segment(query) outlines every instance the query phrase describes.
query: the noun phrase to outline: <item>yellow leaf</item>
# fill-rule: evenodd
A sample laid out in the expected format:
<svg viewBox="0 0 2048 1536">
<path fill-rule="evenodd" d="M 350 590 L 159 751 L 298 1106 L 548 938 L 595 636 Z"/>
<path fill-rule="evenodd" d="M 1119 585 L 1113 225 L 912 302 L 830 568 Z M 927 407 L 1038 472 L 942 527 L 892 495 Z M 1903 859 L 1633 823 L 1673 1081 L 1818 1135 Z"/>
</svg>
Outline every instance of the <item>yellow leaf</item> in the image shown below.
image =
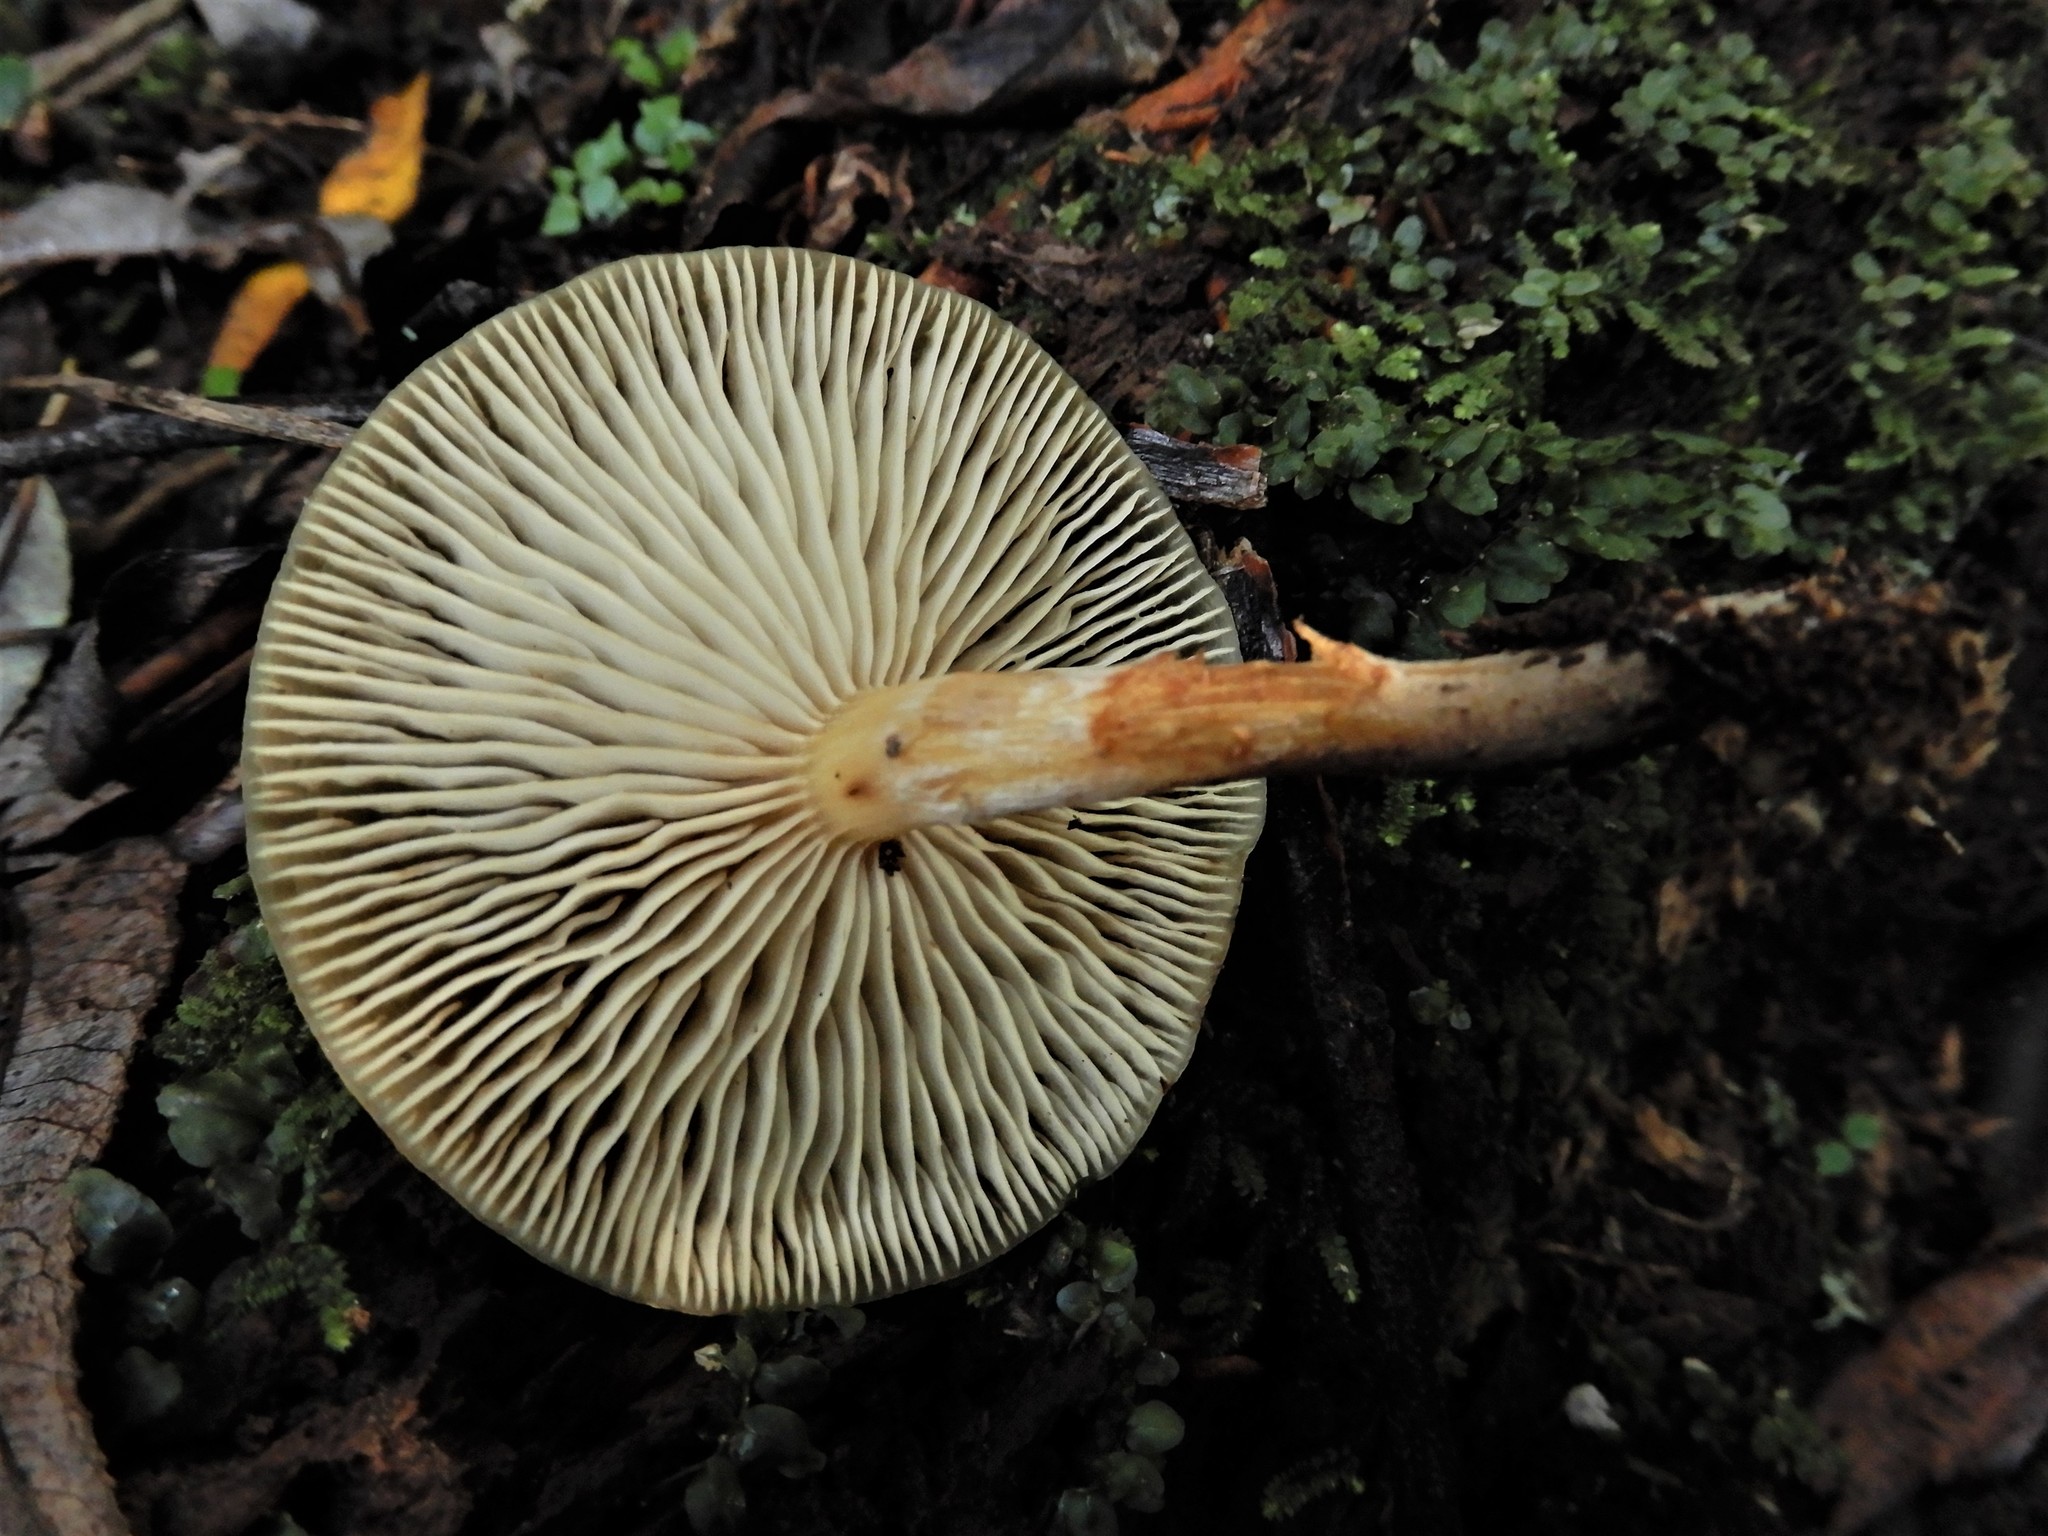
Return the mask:
<svg viewBox="0 0 2048 1536">
<path fill-rule="evenodd" d="M 409 211 L 417 195 L 423 157 L 429 78 L 424 71 L 403 89 L 371 103 L 371 133 L 366 143 L 335 165 L 321 187 L 319 205 L 322 216 L 369 216 L 392 224 Z M 310 289 L 310 273 L 301 263 L 289 262 L 265 267 L 248 278 L 230 305 L 209 358 L 201 392 L 216 396 L 235 394 L 246 371 L 269 344 L 287 316 Z"/>
<path fill-rule="evenodd" d="M 322 216 L 368 215 L 393 224 L 411 209 L 417 195 L 423 157 L 429 78 L 423 71 L 405 89 L 379 99 L 370 106 L 372 129 L 368 142 L 335 165 L 323 184 L 318 202 Z"/>
<path fill-rule="evenodd" d="M 240 377 L 266 348 L 289 313 L 310 289 L 310 275 L 302 263 L 286 262 L 266 267 L 249 276 L 231 303 L 208 358 L 206 394 L 232 394 L 239 385 Z"/>
</svg>

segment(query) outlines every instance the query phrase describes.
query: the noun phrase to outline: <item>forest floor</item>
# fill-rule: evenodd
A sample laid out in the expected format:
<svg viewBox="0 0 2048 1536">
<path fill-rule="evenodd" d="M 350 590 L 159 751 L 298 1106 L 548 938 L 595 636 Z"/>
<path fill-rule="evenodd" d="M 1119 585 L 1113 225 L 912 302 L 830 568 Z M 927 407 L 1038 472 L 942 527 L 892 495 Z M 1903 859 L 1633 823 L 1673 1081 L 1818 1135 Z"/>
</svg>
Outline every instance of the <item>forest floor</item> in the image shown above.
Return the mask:
<svg viewBox="0 0 2048 1536">
<path fill-rule="evenodd" d="M 2048 198 L 2042 12 L 2022 0 L 1588 0 L 1580 9 L 1478 0 L 449 0 L 226 0 L 138 7 L 38 0 L 0 12 L 1 241 L 0 381 L 74 371 L 118 386 L 97 400 L 39 386 L 0 393 L 0 522 L 0 773 L 13 1015 L 0 1042 L 0 1253 L 0 1528 L 72 1536 L 654 1536 L 658 1533 L 1453 1532 L 1707 1536 L 1851 1529 L 1985 1536 L 2048 1526 L 2048 944 Z M 1248 542 L 1271 566 L 1281 615 L 1398 654 L 1653 631 L 1658 595 L 1801 583 L 1794 621 L 1736 626 L 1686 650 L 1683 699 L 1653 735 L 1585 761 L 1467 778 L 1280 785 L 1201 1044 L 1137 1154 L 1044 1233 L 961 1280 L 849 1311 L 696 1319 L 630 1305 L 553 1272 L 467 1216 L 355 1114 L 298 1023 L 246 891 L 236 766 L 249 645 L 279 550 L 341 432 L 407 371 L 487 317 L 612 257 L 721 244 L 806 244 L 875 260 L 986 301 L 1034 335 L 1120 424 L 1148 423 L 1241 470 L 1256 448 L 1264 496 L 1179 507 L 1207 557 Z M 797 1442 L 738 1449 L 745 1403 L 794 1408 Z M 1125 1286 L 1114 1327 L 1056 1299 L 1084 1278 Z M 190 396 L 279 408 L 221 429 Z M 1186 1434 L 1126 1437 L 1154 1398 Z M 1359 1114 L 1389 1133 L 1363 1168 Z M 66 1418 L 73 1357 L 90 1420 Z"/>
</svg>

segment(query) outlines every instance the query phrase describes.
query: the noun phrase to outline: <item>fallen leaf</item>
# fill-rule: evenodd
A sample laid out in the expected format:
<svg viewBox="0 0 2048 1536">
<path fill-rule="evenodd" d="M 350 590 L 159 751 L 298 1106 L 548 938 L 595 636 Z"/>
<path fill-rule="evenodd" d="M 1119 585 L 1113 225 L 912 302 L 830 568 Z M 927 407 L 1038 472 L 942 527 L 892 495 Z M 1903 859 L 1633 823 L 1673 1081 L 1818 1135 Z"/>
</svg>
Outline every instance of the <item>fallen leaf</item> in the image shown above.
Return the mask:
<svg viewBox="0 0 2048 1536">
<path fill-rule="evenodd" d="M 860 88 L 872 104 L 914 116 L 962 117 L 1034 95 L 1122 88 L 1147 83 L 1164 64 L 1179 36 L 1179 23 L 1165 0 L 1008 0 L 977 25 L 939 34 Z"/>
<path fill-rule="evenodd" d="M 371 129 L 366 143 L 337 163 L 322 183 L 318 207 L 351 282 L 344 285 L 335 273 L 317 273 L 302 262 L 277 263 L 253 273 L 232 301 L 209 355 L 200 393 L 216 398 L 238 394 L 242 377 L 271 342 L 284 321 L 307 293 L 317 290 L 329 304 L 345 305 L 353 280 L 369 257 L 389 245 L 389 228 L 408 212 L 416 201 L 422 166 L 430 77 L 423 71 L 401 90 L 375 100 L 370 108 Z"/>
<path fill-rule="evenodd" d="M 71 584 L 69 531 L 56 493 L 44 479 L 36 479 L 23 512 L 26 521 L 10 565 L 0 583 L 0 630 L 24 630 L 64 625 L 69 620 Z M 50 653 L 46 644 L 29 642 L 0 645 L 0 731 L 11 723 L 44 673 Z"/>
<path fill-rule="evenodd" d="M 371 132 L 367 143 L 340 161 L 321 185 L 319 212 L 329 216 L 363 215 L 393 224 L 409 210 L 416 199 L 424 153 L 424 136 L 430 77 L 423 71 L 402 90 L 375 100 L 370 107 Z"/>
<path fill-rule="evenodd" d="M 2048 1258 L 2010 1253 L 1990 1258 L 1940 1282 L 1905 1307 L 1876 1350 L 1849 1361 L 1826 1387 L 1815 1404 L 1815 1418 L 1834 1438 L 1844 1458 L 1843 1487 L 1828 1529 L 1843 1535 L 1861 1530 L 1910 1498 L 1925 1484 L 2009 1471 L 2025 1458 L 2048 1423 Z"/>
<path fill-rule="evenodd" d="M 290 262 L 270 265 L 249 276 L 231 301 L 208 358 L 201 392 L 215 396 L 236 393 L 242 376 L 272 340 L 287 317 L 311 289 L 310 273 L 302 263 Z"/>
<path fill-rule="evenodd" d="M 57 786 L 48 764 L 46 747 L 49 723 L 55 712 L 54 692 L 47 689 L 0 740 L 0 842 L 15 855 L 43 848 L 65 835 L 85 817 L 130 792 L 128 786 L 108 783 L 84 798 L 71 796 Z M 13 1529 L 0 1522 L 0 1531 Z"/>
<path fill-rule="evenodd" d="M 64 1181 L 105 1147 L 143 1020 L 162 993 L 177 950 L 176 906 L 184 869 L 153 839 L 135 838 L 72 857 L 18 887 L 15 963 L 32 956 L 14 1046 L 0 1065 L 0 1206 L 8 1215 L 0 1239 L 0 1508 L 6 1530 L 62 1536 L 125 1536 L 127 1531 L 89 1418 L 80 1400 L 73 1344 L 79 1285 L 73 1266 L 81 1247 Z"/>
<path fill-rule="evenodd" d="M 107 580 L 91 617 L 55 678 L 46 754 L 55 782 L 69 794 L 82 795 L 125 766 L 140 737 L 179 722 L 157 719 L 189 696 L 204 705 L 218 702 L 206 692 L 210 683 L 231 692 L 241 679 L 232 669 L 246 654 L 279 557 L 277 550 L 259 547 L 198 551 L 160 551 L 131 560 Z"/>
<path fill-rule="evenodd" d="M 879 197 L 888 203 L 892 220 L 901 217 L 914 207 L 914 196 L 906 181 L 875 162 L 875 146 L 866 143 L 843 146 L 831 157 L 821 157 L 806 168 L 804 183 L 804 211 L 809 227 L 806 243 L 814 248 L 828 250 L 836 247 L 854 230 L 857 203 L 864 197 Z"/>
<path fill-rule="evenodd" d="M 309 45 L 322 22 L 319 13 L 298 0 L 194 0 L 194 4 L 214 39 L 224 51 L 274 55 L 296 53 Z"/>
<path fill-rule="evenodd" d="M 1299 10 L 1299 0 L 1263 0 L 1250 12 L 1186 74 L 1132 102 L 1120 115 L 1124 125 L 1135 133 L 1176 134 L 1203 128 L 1215 121 L 1225 104 L 1248 84 L 1254 64 L 1276 30 Z"/>
<path fill-rule="evenodd" d="M 977 300 L 985 300 L 989 290 L 986 282 L 968 273 L 962 272 L 935 258 L 918 275 L 918 281 L 931 286 L 947 289 Z"/>
<path fill-rule="evenodd" d="M 166 844 L 177 857 L 193 865 L 208 865 L 242 845 L 247 827 L 238 767 L 231 769 L 221 782 L 181 817 L 165 835 Z"/>
<path fill-rule="evenodd" d="M 216 232 L 195 222 L 186 205 L 170 195 L 122 183 L 94 181 L 63 187 L 0 222 L 0 271 L 78 260 L 113 260 L 127 257 L 188 252 L 216 237 Z"/>
<path fill-rule="evenodd" d="M 1638 1135 L 1637 1152 L 1644 1160 L 1665 1171 L 1714 1189 L 1724 1188 L 1729 1183 L 1729 1169 L 1724 1160 L 1704 1146 L 1681 1128 L 1670 1123 L 1654 1105 L 1643 1103 L 1634 1110 L 1634 1123 Z"/>
</svg>

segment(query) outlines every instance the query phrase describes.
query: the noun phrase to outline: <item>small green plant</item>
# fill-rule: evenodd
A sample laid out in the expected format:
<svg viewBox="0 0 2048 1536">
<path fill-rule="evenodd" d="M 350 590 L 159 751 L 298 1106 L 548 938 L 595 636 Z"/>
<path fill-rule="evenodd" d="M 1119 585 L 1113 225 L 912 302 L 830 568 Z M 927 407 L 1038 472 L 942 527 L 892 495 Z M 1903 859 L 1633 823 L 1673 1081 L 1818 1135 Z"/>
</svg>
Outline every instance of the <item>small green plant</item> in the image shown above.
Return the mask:
<svg viewBox="0 0 2048 1536">
<path fill-rule="evenodd" d="M 1751 1432 L 1750 1449 L 1757 1459 L 1821 1492 L 1837 1486 L 1843 1463 L 1840 1449 L 1807 1411 L 1798 1406 L 1788 1388 L 1778 1387 Z"/>
<path fill-rule="evenodd" d="M 701 1368 L 726 1375 L 735 1390 L 723 1412 L 723 1427 L 712 1455 L 692 1469 L 684 1494 L 684 1512 L 694 1536 L 735 1536 L 744 1529 L 747 1503 L 743 1471 L 774 1472 L 791 1481 L 811 1476 L 826 1466 L 826 1456 L 814 1446 L 801 1411 L 818 1401 L 829 1387 L 831 1372 L 815 1352 L 828 1338 L 852 1339 L 866 1326 L 865 1314 L 852 1307 L 828 1307 L 793 1313 L 752 1312 L 737 1318 L 732 1343 L 706 1345 L 694 1356 Z"/>
<path fill-rule="evenodd" d="M 682 97 L 674 86 L 695 55 L 697 38 L 688 28 L 678 28 L 664 35 L 651 49 L 636 38 L 621 38 L 610 51 L 628 82 L 649 95 L 639 103 L 633 125 L 614 120 L 602 133 L 576 147 L 569 166 L 551 171 L 554 192 L 544 216 L 541 233 L 551 236 L 574 235 L 586 224 L 612 224 L 636 205 L 672 206 L 686 195 L 681 178 L 696 167 L 699 152 L 717 138 L 712 129 L 684 115 Z"/>
<path fill-rule="evenodd" d="M 291 997 L 266 931 L 254 912 L 245 877 L 217 891 L 242 923 L 225 943 L 204 959 L 172 1018 L 152 1042 L 155 1052 L 181 1070 L 156 1098 L 173 1151 L 187 1164 L 205 1174 L 205 1190 L 235 1218 L 243 1236 L 258 1244 L 228 1288 L 233 1303 L 246 1310 L 296 1299 L 314 1313 L 329 1349 L 347 1349 L 365 1319 L 340 1255 L 323 1240 L 323 1204 L 335 1139 L 359 1109 L 319 1054 Z"/>
<path fill-rule="evenodd" d="M 1822 1141 L 1815 1148 L 1815 1169 L 1824 1178 L 1840 1177 L 1853 1171 L 1858 1155 L 1874 1152 L 1884 1139 L 1884 1122 L 1878 1115 L 1856 1112 L 1845 1115 L 1840 1123 L 1839 1138 Z"/>
<path fill-rule="evenodd" d="M 1181 1442 L 1186 1430 L 1180 1414 L 1167 1403 L 1140 1394 L 1170 1385 L 1180 1373 L 1177 1360 L 1151 1343 L 1156 1304 L 1135 1292 L 1139 1260 L 1126 1234 L 1111 1228 L 1089 1228 L 1070 1216 L 1056 1223 L 1039 1268 L 1046 1280 L 1063 1282 L 1053 1296 L 1054 1310 L 1076 1329 L 1071 1338 L 1076 1346 L 1091 1335 L 1103 1340 L 1116 1375 L 1097 1415 L 1090 1482 L 1061 1492 L 1051 1525 L 1055 1536 L 1092 1536 L 1116 1530 L 1116 1508 L 1151 1514 L 1164 1507 L 1164 1458 Z"/>
<path fill-rule="evenodd" d="M 1351 125 L 1292 126 L 1275 137 L 1129 160 L 1105 157 L 1085 133 L 1069 136 L 1043 189 L 1010 188 L 1020 213 L 1062 239 L 1213 251 L 1224 293 L 1203 353 L 1169 369 L 1144 406 L 1156 428 L 1264 448 L 1269 479 L 1333 510 L 1412 621 L 1400 632 L 1378 608 L 1354 614 L 1353 638 L 1431 654 L 1436 632 L 1542 598 L 1592 563 L 1829 558 L 1835 549 L 1948 537 L 2001 484 L 2048 454 L 2048 365 L 2037 343 L 2043 284 L 2031 256 L 2043 184 L 2011 115 L 2019 85 L 1991 64 L 1957 85 L 1957 109 L 1907 157 L 1869 148 L 1836 122 L 1826 90 L 1797 91 L 1750 40 L 1676 0 L 1595 0 L 1484 26 L 1472 54 L 1453 60 L 1425 39 L 1413 45 L 1413 80 Z"/>
<path fill-rule="evenodd" d="M 34 96 L 34 75 L 28 60 L 17 54 L 0 54 L 0 129 L 10 129 L 18 123 L 26 112 Z"/>
</svg>

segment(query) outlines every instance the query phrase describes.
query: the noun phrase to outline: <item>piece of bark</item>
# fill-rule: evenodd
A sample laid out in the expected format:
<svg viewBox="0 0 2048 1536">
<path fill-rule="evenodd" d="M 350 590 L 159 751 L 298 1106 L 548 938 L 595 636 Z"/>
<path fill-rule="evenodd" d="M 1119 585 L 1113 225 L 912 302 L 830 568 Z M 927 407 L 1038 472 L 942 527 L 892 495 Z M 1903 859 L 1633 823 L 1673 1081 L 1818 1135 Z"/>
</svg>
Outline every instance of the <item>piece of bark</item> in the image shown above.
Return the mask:
<svg viewBox="0 0 2048 1536">
<path fill-rule="evenodd" d="M 1844 1465 L 1843 1488 L 1828 1529 L 1843 1536 L 1862 1530 L 1903 1504 L 1928 1483 L 2010 1472 L 2024 1460 L 2048 1423 L 2048 1260 L 2029 1251 L 1994 1255 L 1940 1281 L 1905 1307 L 1876 1349 L 1847 1361 L 1820 1395 L 1813 1413 L 1841 1449 Z"/>
<path fill-rule="evenodd" d="M 1146 426 L 1125 429 L 1125 439 L 1173 502 L 1235 510 L 1264 508 L 1267 498 L 1267 483 L 1260 450 L 1254 445 L 1221 446 L 1213 444 L 1180 441 Z"/>
<path fill-rule="evenodd" d="M 16 960 L 29 957 L 26 993 L 13 1040 L 0 1039 L 0 1245 L 0 1527 L 23 1536 L 126 1536 L 110 1477 L 79 1393 L 73 1345 L 80 1285 L 73 1266 L 80 1248 L 65 1180 L 103 1151 L 122 1095 L 128 1062 L 145 1018 L 165 989 L 177 946 L 176 904 L 185 870 L 156 840 L 136 837 L 71 858 L 18 887 Z"/>
</svg>

